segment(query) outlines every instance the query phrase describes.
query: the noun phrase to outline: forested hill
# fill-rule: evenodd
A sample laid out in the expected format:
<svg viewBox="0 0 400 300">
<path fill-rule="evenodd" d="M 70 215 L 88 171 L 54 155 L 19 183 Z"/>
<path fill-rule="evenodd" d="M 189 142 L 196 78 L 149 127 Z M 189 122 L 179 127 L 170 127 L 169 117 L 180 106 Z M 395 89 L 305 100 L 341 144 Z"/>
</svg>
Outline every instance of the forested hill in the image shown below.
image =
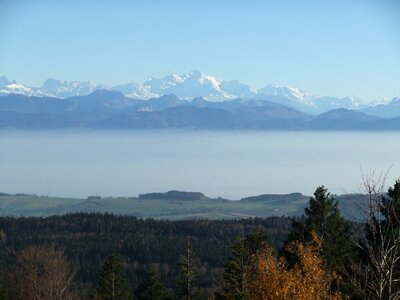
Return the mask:
<svg viewBox="0 0 400 300">
<path fill-rule="evenodd" d="M 267 194 L 249 197 L 236 201 L 220 198 L 211 198 L 199 192 L 170 191 L 165 193 L 154 193 L 142 194 L 137 197 L 110 197 L 90 196 L 85 199 L 52 197 L 23 194 L 10 194 L 0 193 L 0 215 L 7 216 L 47 216 L 78 212 L 97 212 L 102 213 L 106 212 L 125 215 L 131 215 L 139 217 L 149 217 L 159 219 L 223 219 L 276 216 L 298 216 L 302 214 L 311 197 L 299 193 L 283 194 Z M 345 194 L 347 195 L 336 196 L 341 210 L 345 218 L 352 219 L 359 216 L 360 207 L 365 207 L 367 202 L 365 196 L 358 194 Z"/>
</svg>

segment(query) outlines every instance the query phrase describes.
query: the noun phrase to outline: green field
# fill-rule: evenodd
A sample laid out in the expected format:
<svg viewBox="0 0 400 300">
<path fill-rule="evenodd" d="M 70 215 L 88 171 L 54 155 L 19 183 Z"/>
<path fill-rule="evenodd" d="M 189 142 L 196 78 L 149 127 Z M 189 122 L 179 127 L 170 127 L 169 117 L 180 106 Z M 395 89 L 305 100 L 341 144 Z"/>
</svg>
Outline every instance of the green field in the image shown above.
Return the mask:
<svg viewBox="0 0 400 300">
<path fill-rule="evenodd" d="M 301 215 L 308 203 L 309 197 L 298 193 L 283 195 L 264 195 L 246 198 L 239 201 L 234 201 L 218 198 L 209 198 L 199 193 L 196 198 L 185 197 L 186 193 L 175 192 L 174 195 L 160 194 L 148 194 L 143 197 L 117 197 L 113 198 L 89 197 L 87 199 L 65 198 L 20 194 L 0 194 L 0 215 L 15 216 L 45 216 L 78 212 L 106 212 L 115 214 L 132 215 L 140 217 L 162 219 L 224 219 L 258 217 L 279 216 L 285 215 L 290 216 Z M 346 217 L 351 218 L 358 214 L 356 208 L 362 201 L 363 197 L 359 195 L 343 195 L 338 197 L 341 209 Z"/>
</svg>

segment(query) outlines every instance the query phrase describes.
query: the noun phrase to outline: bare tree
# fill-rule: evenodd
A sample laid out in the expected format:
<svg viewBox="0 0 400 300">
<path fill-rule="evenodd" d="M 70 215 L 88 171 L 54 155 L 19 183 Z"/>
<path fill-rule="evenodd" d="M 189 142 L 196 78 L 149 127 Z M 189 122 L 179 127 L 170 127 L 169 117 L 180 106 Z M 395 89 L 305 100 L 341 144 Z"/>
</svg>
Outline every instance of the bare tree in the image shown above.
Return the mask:
<svg viewBox="0 0 400 300">
<path fill-rule="evenodd" d="M 58 300 L 75 299 L 72 290 L 72 281 L 76 271 L 68 263 L 62 250 L 57 249 L 53 246 L 48 247 L 42 246 L 30 246 L 21 251 L 17 259 L 18 265 L 16 275 L 16 295 L 18 299 L 31 300 Z"/>
<path fill-rule="evenodd" d="M 362 258 L 361 261 L 353 266 L 350 278 L 353 282 L 353 285 L 364 299 L 388 299 L 395 300 L 400 299 L 400 224 L 399 216 L 400 208 L 400 181 L 397 181 L 393 188 L 390 188 L 388 194 L 384 193 L 387 174 L 382 173 L 377 177 L 374 172 L 370 172 L 367 176 L 363 175 L 362 187 L 368 198 L 368 204 L 365 214 L 365 230 L 361 239 L 355 243 L 360 252 Z"/>
</svg>

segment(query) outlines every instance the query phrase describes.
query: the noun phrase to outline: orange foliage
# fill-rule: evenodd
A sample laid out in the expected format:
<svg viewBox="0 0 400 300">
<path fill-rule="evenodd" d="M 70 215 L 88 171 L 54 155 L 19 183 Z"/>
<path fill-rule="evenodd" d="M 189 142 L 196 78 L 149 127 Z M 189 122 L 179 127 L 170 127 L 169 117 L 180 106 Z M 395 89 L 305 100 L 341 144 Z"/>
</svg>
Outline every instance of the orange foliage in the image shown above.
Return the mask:
<svg viewBox="0 0 400 300">
<path fill-rule="evenodd" d="M 292 253 L 297 255 L 299 261 L 293 268 L 289 269 L 285 258 L 276 258 L 273 254 L 271 248 L 267 248 L 262 251 L 255 257 L 257 274 L 252 287 L 254 295 L 252 298 L 263 300 L 276 299 L 280 300 L 287 299 L 305 300 L 324 299 L 341 299 L 341 295 L 337 292 L 331 292 L 331 284 L 339 279 L 336 275 L 324 269 L 324 262 L 319 253 L 321 246 L 321 242 L 315 233 L 312 234 L 312 243 L 306 246 L 299 242 L 292 242 L 287 249 Z"/>
</svg>

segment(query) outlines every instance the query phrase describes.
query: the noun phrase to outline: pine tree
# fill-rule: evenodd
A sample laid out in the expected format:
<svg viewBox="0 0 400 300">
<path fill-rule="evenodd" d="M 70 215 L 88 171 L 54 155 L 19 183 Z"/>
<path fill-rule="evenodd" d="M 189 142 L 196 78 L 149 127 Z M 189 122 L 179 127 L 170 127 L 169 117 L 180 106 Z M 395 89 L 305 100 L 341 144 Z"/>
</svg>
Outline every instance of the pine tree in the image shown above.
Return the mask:
<svg viewBox="0 0 400 300">
<path fill-rule="evenodd" d="M 8 293 L 7 289 L 4 284 L 4 282 L 0 276 L 0 300 L 7 300 L 8 298 Z"/>
<path fill-rule="evenodd" d="M 256 267 L 254 257 L 256 254 L 267 246 L 267 238 L 263 232 L 257 230 L 249 235 L 240 237 L 238 241 L 231 246 L 231 255 L 226 262 L 224 268 L 224 284 L 222 290 L 216 294 L 216 299 L 236 299 L 240 300 L 251 299 L 251 286 L 254 279 L 255 271 Z"/>
<path fill-rule="evenodd" d="M 96 296 L 101 299 L 108 300 L 113 300 L 118 299 L 120 300 L 129 298 L 130 292 L 128 287 L 127 282 L 123 276 L 122 271 L 123 271 L 121 263 L 119 259 L 115 255 L 111 255 L 105 260 L 100 278 L 96 292 Z"/>
<path fill-rule="evenodd" d="M 294 222 L 293 226 L 293 230 L 289 235 L 286 244 L 296 240 L 306 244 L 312 240 L 312 231 L 317 234 L 322 243 L 321 254 L 329 270 L 333 270 L 340 271 L 345 267 L 349 260 L 352 246 L 351 239 L 350 226 L 341 215 L 338 207 L 338 203 L 330 194 L 324 186 L 320 186 L 316 190 L 313 197 L 310 198 L 309 207 L 305 208 L 305 217 L 303 222 Z M 286 256 L 291 260 L 291 264 L 296 263 L 296 258 L 290 255 Z"/>
<path fill-rule="evenodd" d="M 195 298 L 195 293 L 196 287 L 195 285 L 198 274 L 199 264 L 199 260 L 195 255 L 190 242 L 188 237 L 186 246 L 185 253 L 181 258 L 178 264 L 181 274 L 182 279 L 177 282 L 182 288 L 181 296 L 182 295 L 184 299 L 189 300 Z"/>
<path fill-rule="evenodd" d="M 7 289 L 4 284 L 3 278 L 2 277 L 2 273 L 0 273 L 0 300 L 7 300 L 8 298 L 8 293 Z M 4 231 L 0 229 L 0 243 L 1 243 L 6 240 L 6 235 Z"/>
<path fill-rule="evenodd" d="M 135 291 L 136 298 L 139 300 L 164 300 L 171 299 L 169 295 L 167 290 L 162 283 L 154 268 L 151 266 L 144 280 Z"/>
<path fill-rule="evenodd" d="M 383 197 L 382 215 L 383 214 L 387 223 L 388 220 L 392 220 L 392 231 L 398 230 L 400 227 L 400 180 L 397 180 L 394 185 L 394 186 L 389 188 L 388 190 L 387 197 Z"/>
</svg>

